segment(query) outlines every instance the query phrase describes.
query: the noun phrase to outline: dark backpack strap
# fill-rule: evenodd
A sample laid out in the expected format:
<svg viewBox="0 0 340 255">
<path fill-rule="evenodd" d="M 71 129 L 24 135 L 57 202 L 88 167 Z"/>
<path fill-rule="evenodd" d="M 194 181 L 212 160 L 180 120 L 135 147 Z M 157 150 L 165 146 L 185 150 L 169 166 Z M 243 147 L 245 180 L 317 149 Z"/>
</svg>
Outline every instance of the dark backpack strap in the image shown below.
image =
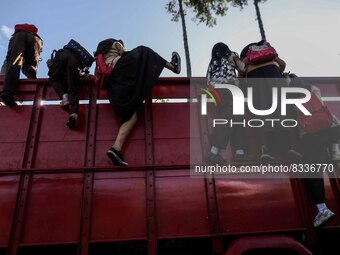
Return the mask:
<svg viewBox="0 0 340 255">
<path fill-rule="evenodd" d="M 54 49 L 51 54 L 51 60 L 54 60 L 55 56 L 57 51 Z"/>
</svg>

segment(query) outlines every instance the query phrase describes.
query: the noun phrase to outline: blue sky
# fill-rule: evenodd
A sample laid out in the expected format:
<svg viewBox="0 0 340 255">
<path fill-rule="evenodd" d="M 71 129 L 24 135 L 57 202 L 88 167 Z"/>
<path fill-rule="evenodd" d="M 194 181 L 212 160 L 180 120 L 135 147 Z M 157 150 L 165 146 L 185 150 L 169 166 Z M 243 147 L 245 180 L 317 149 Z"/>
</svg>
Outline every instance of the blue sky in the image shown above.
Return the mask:
<svg viewBox="0 0 340 255">
<path fill-rule="evenodd" d="M 33 23 L 38 27 L 40 36 L 44 39 L 43 60 L 40 64 L 38 77 L 47 77 L 46 61 L 49 57 L 53 49 L 59 49 L 72 38 L 78 41 L 90 52 L 94 51 L 99 41 L 111 37 L 123 40 L 129 50 L 141 45 L 147 45 L 168 60 L 173 50 L 178 51 L 182 57 L 183 68 L 181 76 L 186 76 L 185 60 L 181 24 L 171 21 L 171 16 L 167 14 L 165 8 L 166 0 L 98 0 L 94 1 L 78 0 L 60 0 L 56 1 L 46 0 L 1 0 L 0 19 L 0 62 L 2 63 L 6 54 L 10 32 L 16 23 Z M 276 48 L 281 58 L 287 62 L 287 71 L 291 71 L 301 76 L 339 76 L 340 70 L 340 37 L 339 33 L 340 21 L 340 0 L 269 0 L 265 3 L 260 5 L 261 12 L 268 41 Z M 261 40 L 252 1 L 248 4 L 241 12 L 239 8 L 230 7 L 226 16 L 217 19 L 217 26 L 209 28 L 202 24 L 198 25 L 192 21 L 190 11 L 186 17 L 193 76 L 205 76 L 212 46 L 219 41 L 225 42 L 233 51 L 240 52 L 244 46 L 251 42 Z M 164 70 L 161 76 L 175 76 L 170 71 Z"/>
</svg>

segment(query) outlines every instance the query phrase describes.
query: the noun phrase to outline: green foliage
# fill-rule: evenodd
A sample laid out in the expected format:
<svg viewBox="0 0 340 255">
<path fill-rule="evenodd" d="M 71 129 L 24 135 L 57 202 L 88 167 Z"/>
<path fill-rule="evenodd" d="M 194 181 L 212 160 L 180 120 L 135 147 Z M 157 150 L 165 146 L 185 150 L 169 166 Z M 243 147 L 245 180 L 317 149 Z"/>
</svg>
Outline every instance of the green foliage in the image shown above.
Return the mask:
<svg viewBox="0 0 340 255">
<path fill-rule="evenodd" d="M 170 0 L 168 4 L 167 2 L 165 9 L 166 7 L 167 12 L 171 14 L 172 15 L 172 19 L 170 20 L 177 22 L 178 22 L 180 16 L 180 12 L 177 4 L 177 0 L 171 0 L 171 2 Z M 184 14 L 186 14 L 185 12 Z"/>
<path fill-rule="evenodd" d="M 226 15 L 228 8 L 228 4 L 232 0 L 182 0 L 183 6 L 183 12 L 186 16 L 186 10 L 191 9 L 194 15 L 193 20 L 199 23 L 204 23 L 210 27 L 216 25 L 216 19 L 213 15 L 222 16 Z M 172 14 L 172 21 L 178 21 L 180 16 L 179 4 L 177 3 L 181 0 L 170 0 L 166 7 L 168 13 Z"/>
<path fill-rule="evenodd" d="M 248 5 L 248 0 L 232 0 L 231 1 L 232 6 L 236 7 L 240 7 L 242 10 L 244 6 Z M 268 0 L 249 0 L 251 3 L 255 3 L 255 2 L 259 3 L 261 2 L 265 2 Z"/>
<path fill-rule="evenodd" d="M 186 16 L 186 10 L 190 9 L 194 13 L 193 21 L 199 23 L 205 23 L 207 26 L 212 27 L 216 24 L 216 20 L 215 16 L 225 16 L 227 13 L 229 5 L 243 9 L 244 6 L 248 5 L 248 2 L 264 2 L 267 0 L 206 0 L 170 0 L 166 5 L 166 11 L 172 15 L 172 19 L 171 20 L 176 22 L 180 19 L 179 1 L 182 1 L 183 5 L 183 12 Z"/>
</svg>

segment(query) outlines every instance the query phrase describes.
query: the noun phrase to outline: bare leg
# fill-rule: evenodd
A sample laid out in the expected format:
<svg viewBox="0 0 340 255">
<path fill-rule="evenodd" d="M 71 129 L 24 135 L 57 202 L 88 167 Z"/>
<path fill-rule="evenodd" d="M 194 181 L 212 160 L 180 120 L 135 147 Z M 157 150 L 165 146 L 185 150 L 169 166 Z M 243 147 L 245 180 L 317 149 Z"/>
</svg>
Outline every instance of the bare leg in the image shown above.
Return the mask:
<svg viewBox="0 0 340 255">
<path fill-rule="evenodd" d="M 118 151 L 121 151 L 122 147 L 124 143 L 131 131 L 134 125 L 136 124 L 137 120 L 137 113 L 135 112 L 128 121 L 124 122 L 121 126 L 120 128 L 116 139 L 115 142 L 112 147 Z"/>
<path fill-rule="evenodd" d="M 166 62 L 165 67 L 170 70 L 173 71 L 174 69 L 174 68 L 173 64 L 172 64 L 168 62 Z"/>
</svg>

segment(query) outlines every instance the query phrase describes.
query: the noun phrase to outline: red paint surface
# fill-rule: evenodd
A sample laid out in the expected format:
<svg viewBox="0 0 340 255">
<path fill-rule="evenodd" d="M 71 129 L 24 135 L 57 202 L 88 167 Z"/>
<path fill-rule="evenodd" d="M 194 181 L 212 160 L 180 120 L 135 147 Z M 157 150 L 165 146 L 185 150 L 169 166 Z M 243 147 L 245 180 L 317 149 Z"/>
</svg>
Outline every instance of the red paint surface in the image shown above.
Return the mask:
<svg viewBox="0 0 340 255">
<path fill-rule="evenodd" d="M 18 244 L 38 246 L 49 244 L 78 243 L 84 238 L 93 243 L 132 240 L 145 240 L 155 238 L 151 245 L 162 239 L 203 237 L 212 238 L 242 234 L 249 236 L 261 233 L 307 233 L 313 232 L 307 222 L 316 213 L 314 207 L 307 215 L 300 203 L 304 197 L 285 175 L 281 179 L 269 180 L 236 178 L 232 179 L 217 179 L 211 182 L 190 177 L 189 171 L 190 157 L 190 129 L 193 140 L 194 161 L 201 162 L 204 154 L 198 123 L 190 123 L 190 109 L 188 103 L 164 103 L 154 104 L 150 107 L 152 119 L 151 126 L 145 124 L 145 108 L 139 112 L 137 125 L 127 142 L 124 150 L 129 168 L 114 168 L 106 155 L 107 149 L 111 146 L 118 131 L 120 121 L 113 112 L 110 104 L 100 104 L 92 120 L 89 116 L 90 105 L 80 105 L 80 121 L 78 130 L 70 130 L 65 127 L 68 114 L 57 105 L 49 106 L 41 106 L 37 131 L 33 138 L 33 148 L 28 148 L 27 143 L 31 125 L 32 106 L 21 106 L 14 109 L 0 106 L 0 233 L 0 247 L 12 247 L 9 241 L 14 238 L 11 228 L 13 224 L 21 224 Z M 185 78 L 161 79 L 153 91 L 153 98 L 186 98 L 190 96 L 189 80 Z M 329 205 L 339 216 L 327 226 L 340 230 L 339 178 L 330 181 L 326 178 L 326 196 Z M 340 96 L 340 79 L 326 80 L 316 79 L 324 96 Z M 85 163 L 90 126 L 95 130 L 94 165 L 85 167 Z M 90 225 L 89 234 L 81 237 L 81 217 L 84 212 L 83 206 L 89 198 L 91 202 L 90 207 L 90 217 L 83 219 Z M 18 97 L 33 101 L 35 88 L 34 81 L 26 81 L 20 88 L 23 93 Z M 27 189 L 19 189 L 20 175 L 29 171 L 32 175 Z M 18 199 L 20 194 L 26 194 L 28 198 L 24 201 L 23 218 L 21 222 L 15 215 L 15 209 L 20 210 L 21 203 Z M 43 100 L 58 99 L 51 88 L 47 86 L 44 90 Z M 330 109 L 340 118 L 340 102 L 328 102 Z M 89 99 L 88 93 L 97 89 L 88 84 L 82 89 L 82 99 Z M 94 175 L 90 180 L 90 192 L 86 192 L 85 177 L 89 173 Z M 32 168 L 28 169 L 22 168 L 27 164 L 26 160 L 32 160 Z M 42 86 L 47 80 L 36 80 L 37 86 Z M 29 149 L 32 149 L 31 159 L 25 158 Z M 151 194 L 147 183 L 154 183 Z M 155 222 L 155 233 L 148 232 Z M 147 182 L 147 176 L 150 172 L 155 174 Z M 100 92 L 100 98 L 105 99 L 105 92 Z M 150 165 L 147 157 L 151 157 L 154 163 Z M 196 114 L 192 121 L 198 121 Z M 231 160 L 230 149 L 227 156 Z M 149 208 L 154 208 L 153 212 L 148 212 Z M 208 190 L 206 185 L 213 185 Z"/>
</svg>

